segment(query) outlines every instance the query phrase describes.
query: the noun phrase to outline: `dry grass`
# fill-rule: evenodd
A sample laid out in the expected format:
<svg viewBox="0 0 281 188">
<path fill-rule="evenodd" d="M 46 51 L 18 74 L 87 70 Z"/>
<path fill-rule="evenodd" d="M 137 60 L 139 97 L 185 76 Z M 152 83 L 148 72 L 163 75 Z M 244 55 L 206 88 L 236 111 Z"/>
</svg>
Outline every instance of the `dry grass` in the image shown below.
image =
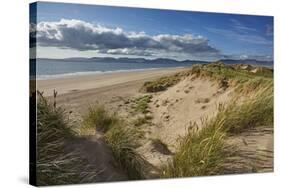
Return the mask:
<svg viewBox="0 0 281 188">
<path fill-rule="evenodd" d="M 168 88 L 176 84 L 181 80 L 183 73 L 178 73 L 171 76 L 166 76 L 153 81 L 149 81 L 144 83 L 145 84 L 141 87 L 140 91 L 147 92 L 155 92 L 164 91 Z"/>
<path fill-rule="evenodd" d="M 151 102 L 152 95 L 144 95 L 144 96 L 137 98 L 135 101 L 136 105 L 135 103 L 135 111 L 140 112 L 144 114 L 148 113 L 149 112 L 148 107 L 149 107 L 149 103 Z"/>
<path fill-rule="evenodd" d="M 95 104 L 97 105 L 91 106 L 90 106 L 86 114 L 82 116 L 82 124 L 81 126 L 82 132 L 88 132 L 82 130 L 88 130 L 92 128 L 93 128 L 97 131 L 102 132 L 106 132 L 114 125 L 118 123 L 119 119 L 116 114 L 111 114 L 107 111 L 103 105 Z"/>
<path fill-rule="evenodd" d="M 39 93 L 38 97 L 37 106 L 37 159 L 36 163 L 37 177 L 37 185 L 43 186 L 44 185 L 72 184 L 75 183 L 87 183 L 95 181 L 96 172 L 94 167 L 88 165 L 86 160 L 76 151 L 69 152 L 65 151 L 65 141 L 72 138 L 76 136 L 71 127 L 66 117 L 67 115 L 63 109 L 56 107 L 55 98 L 53 105 L 49 104 L 47 100 Z"/>
<path fill-rule="evenodd" d="M 121 167 L 126 171 L 129 178 L 129 179 L 133 180 L 142 179 L 144 178 L 144 173 L 143 175 L 144 170 L 147 166 L 148 165 L 145 159 L 138 153 L 134 150 L 138 147 L 138 139 L 142 136 L 140 132 L 133 128 L 135 126 L 130 126 L 125 123 L 127 122 L 121 121 L 113 127 L 106 133 L 105 138 L 107 143 L 108 143 L 112 150 L 115 158 L 118 162 Z"/>
<path fill-rule="evenodd" d="M 93 128 L 101 132 L 100 133 L 104 134 L 104 139 L 111 149 L 113 153 L 114 157 L 118 164 L 127 174 L 130 179 L 141 179 L 144 177 L 143 172 L 146 166 L 146 162 L 143 157 L 134 150 L 138 147 L 138 139 L 142 137 L 143 133 L 136 128 L 147 121 L 146 119 L 139 119 L 135 122 L 134 126 L 130 126 L 125 120 L 117 116 L 117 114 L 111 114 L 106 110 L 104 106 L 99 105 L 95 105 L 90 108 L 87 114 L 83 116 L 82 127 L 81 127 L 85 133 Z"/>
<path fill-rule="evenodd" d="M 164 166 L 162 170 L 162 177 L 177 177 L 200 176 L 219 174 L 224 174 L 223 163 L 228 156 L 233 154 L 225 143 L 225 138 L 232 134 L 238 134 L 250 128 L 261 126 L 273 126 L 273 79 L 269 77 L 268 73 L 264 76 L 260 74 L 257 77 L 251 74 L 243 71 L 237 73 L 233 68 L 220 65 L 204 66 L 200 65 L 201 66 L 195 66 L 192 72 L 192 76 L 205 77 L 216 80 L 226 79 L 230 82 L 235 81 L 236 95 L 231 103 L 227 106 L 219 105 L 218 114 L 212 119 L 202 121 L 202 129 L 198 131 L 196 123 L 189 127 L 188 134 L 180 140 L 180 145 L 171 162 Z M 243 98 L 243 100 L 238 99 Z"/>
<path fill-rule="evenodd" d="M 162 172 L 162 177 L 178 177 L 201 176 L 215 174 L 220 171 L 220 166 L 224 161 L 224 157 L 225 155 L 224 150 L 225 146 L 223 141 L 225 134 L 222 129 L 223 121 L 216 119 L 205 123 L 210 125 L 204 127 L 202 130 L 198 131 L 196 124 L 190 128 L 187 135 L 181 139 L 179 148 L 173 157 L 172 161 L 163 167 Z"/>
</svg>

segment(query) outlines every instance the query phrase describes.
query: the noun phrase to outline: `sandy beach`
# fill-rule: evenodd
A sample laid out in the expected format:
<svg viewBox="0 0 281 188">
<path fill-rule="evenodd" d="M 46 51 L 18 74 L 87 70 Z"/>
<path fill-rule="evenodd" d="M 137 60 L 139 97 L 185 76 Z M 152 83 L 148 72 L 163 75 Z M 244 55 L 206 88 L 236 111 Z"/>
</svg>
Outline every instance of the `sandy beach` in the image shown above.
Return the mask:
<svg viewBox="0 0 281 188">
<path fill-rule="evenodd" d="M 184 69 L 182 68 L 162 68 L 164 69 L 145 70 L 128 72 L 108 73 L 96 75 L 74 76 L 70 77 L 50 79 L 44 80 L 37 80 L 37 89 L 44 92 L 44 96 L 48 97 L 52 97 L 54 88 L 58 92 L 58 96 L 57 101 L 59 105 L 64 105 L 68 109 L 72 109 L 78 112 L 82 112 L 90 106 L 88 105 L 98 102 L 103 104 L 106 103 L 114 107 L 118 101 L 122 101 L 124 99 L 138 94 L 139 89 L 144 82 L 147 81 L 164 76 L 173 74 Z"/>
</svg>

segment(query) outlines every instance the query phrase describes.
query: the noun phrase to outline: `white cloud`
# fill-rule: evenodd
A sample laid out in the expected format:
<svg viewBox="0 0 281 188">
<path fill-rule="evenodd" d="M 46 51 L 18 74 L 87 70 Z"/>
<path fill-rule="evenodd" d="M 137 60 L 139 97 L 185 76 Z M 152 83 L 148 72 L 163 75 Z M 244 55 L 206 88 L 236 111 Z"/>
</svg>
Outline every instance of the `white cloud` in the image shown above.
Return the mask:
<svg viewBox="0 0 281 188">
<path fill-rule="evenodd" d="M 135 55 L 149 56 L 161 53 L 183 53 L 196 56 L 199 56 L 211 54 L 218 54 L 221 52 L 210 45 L 208 39 L 201 36 L 195 36 L 191 34 L 177 35 L 166 34 L 156 35 L 149 35 L 144 32 L 127 32 L 120 28 L 111 28 L 79 20 L 72 20 L 62 19 L 59 21 L 55 22 L 42 22 L 38 23 L 36 28 L 37 30 L 36 38 L 39 46 L 55 47 L 73 49 L 81 51 L 92 50 L 96 50 L 100 53 L 114 54 Z"/>
</svg>

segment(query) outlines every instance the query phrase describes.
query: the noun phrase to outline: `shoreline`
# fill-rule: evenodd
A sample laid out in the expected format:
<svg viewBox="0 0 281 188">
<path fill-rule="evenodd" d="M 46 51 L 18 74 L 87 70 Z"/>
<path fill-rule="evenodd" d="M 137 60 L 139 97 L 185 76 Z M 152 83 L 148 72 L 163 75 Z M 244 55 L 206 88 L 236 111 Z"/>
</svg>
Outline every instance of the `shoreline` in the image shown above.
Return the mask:
<svg viewBox="0 0 281 188">
<path fill-rule="evenodd" d="M 45 79 L 44 80 L 38 79 L 36 81 L 37 89 L 44 92 L 44 96 L 52 96 L 54 88 L 60 94 L 64 94 L 84 90 L 101 88 L 106 86 L 110 86 L 134 81 L 141 81 L 141 80 L 145 81 L 159 77 L 175 73 L 188 68 L 186 67 L 181 67 L 179 68 L 164 68 L 133 71 L 117 72 L 113 72 L 101 74 L 79 75 L 63 77 L 59 78 Z"/>
<path fill-rule="evenodd" d="M 153 68 L 127 69 L 118 70 L 108 71 L 87 71 L 70 73 L 66 73 L 50 75 L 38 75 L 36 79 L 37 80 L 51 80 L 55 79 L 68 78 L 80 76 L 87 76 L 102 75 L 109 74 L 122 73 L 139 72 L 157 70 L 164 70 L 175 69 L 188 68 L 192 66 L 179 66 L 177 67 L 165 67 Z M 35 76 L 31 76 L 33 77 L 30 79 L 34 80 Z"/>
<path fill-rule="evenodd" d="M 166 68 L 162 69 L 152 70 L 148 70 L 133 72 L 123 72 L 94 75 L 73 76 L 73 77 L 62 78 L 45 80 L 36 80 L 37 89 L 44 92 L 44 96 L 52 100 L 53 93 L 54 89 L 59 93 L 56 100 L 58 105 L 64 106 L 68 109 L 82 113 L 92 104 L 98 103 L 102 104 L 106 104 L 113 108 L 116 107 L 116 103 L 121 102 L 119 101 L 133 96 L 140 95 L 139 90 L 143 83 L 147 81 L 151 81 L 160 77 L 172 75 L 188 68 Z"/>
</svg>

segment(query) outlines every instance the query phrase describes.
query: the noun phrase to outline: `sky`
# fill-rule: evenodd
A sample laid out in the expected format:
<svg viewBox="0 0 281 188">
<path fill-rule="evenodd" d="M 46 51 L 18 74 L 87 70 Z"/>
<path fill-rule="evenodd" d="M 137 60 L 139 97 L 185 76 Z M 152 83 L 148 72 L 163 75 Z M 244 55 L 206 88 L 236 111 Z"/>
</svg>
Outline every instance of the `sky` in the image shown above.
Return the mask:
<svg viewBox="0 0 281 188">
<path fill-rule="evenodd" d="M 135 8 L 74 4 L 40 2 L 37 5 L 37 22 L 33 13 L 31 15 L 30 33 L 32 38 L 36 36 L 37 57 L 42 58 L 96 57 L 137 57 L 150 59 L 161 58 L 167 58 L 179 60 L 191 59 L 192 60 L 215 60 L 228 58 L 235 59 L 242 59 L 273 60 L 273 17 L 267 16 L 261 16 L 196 12 L 168 10 Z M 33 50 L 35 45 L 31 43 Z"/>
</svg>

